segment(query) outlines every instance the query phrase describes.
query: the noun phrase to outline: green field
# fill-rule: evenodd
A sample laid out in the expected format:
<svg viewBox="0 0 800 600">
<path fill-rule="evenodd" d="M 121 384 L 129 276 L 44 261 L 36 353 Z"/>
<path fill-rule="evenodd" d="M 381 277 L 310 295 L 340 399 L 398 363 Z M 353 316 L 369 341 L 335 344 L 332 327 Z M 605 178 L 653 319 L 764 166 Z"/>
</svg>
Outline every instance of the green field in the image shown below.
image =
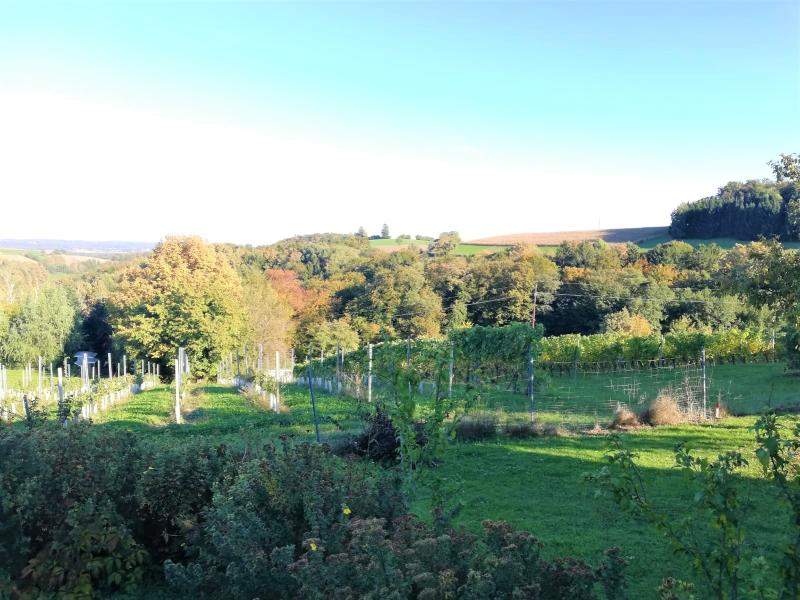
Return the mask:
<svg viewBox="0 0 800 600">
<path fill-rule="evenodd" d="M 676 241 L 682 241 L 696 247 L 701 245 L 716 244 L 725 249 L 729 249 L 738 244 L 746 244 L 750 242 L 743 240 L 738 240 L 734 238 L 715 238 L 701 239 L 685 239 Z M 676 240 L 669 236 L 660 236 L 637 242 L 637 245 L 644 249 L 650 249 L 660 244 Z M 783 242 L 783 246 L 787 248 L 800 248 L 800 242 Z"/>
<path fill-rule="evenodd" d="M 167 441 L 191 437 L 202 437 L 226 443 L 238 443 L 244 439 L 259 441 L 274 439 L 281 435 L 310 440 L 315 436 L 311 407 L 306 389 L 298 386 L 285 386 L 281 399 L 286 412 L 275 413 L 265 409 L 229 386 L 208 385 L 197 389 L 183 402 L 185 425 L 175 425 L 173 417 L 174 388 L 163 386 L 142 393 L 100 415 L 96 422 L 105 426 L 128 430 Z M 356 432 L 361 422 L 358 404 L 352 400 L 319 392 L 317 402 L 321 438 L 327 442 L 342 436 L 344 432 Z"/>
<path fill-rule="evenodd" d="M 390 248 L 408 246 L 408 247 L 424 249 L 428 246 L 430 242 L 425 240 L 407 239 L 376 239 L 370 240 L 370 245 L 379 248 Z M 470 256 L 482 253 L 490 253 L 499 251 L 508 247 L 504 245 L 482 245 L 463 243 L 456 245 L 455 255 Z"/>
<path fill-rule="evenodd" d="M 464 505 L 455 522 L 476 531 L 483 519 L 501 519 L 532 532 L 544 543 L 549 556 L 577 556 L 593 560 L 607 547 L 619 546 L 630 562 L 629 575 L 632 598 L 655 598 L 655 589 L 663 577 L 670 576 L 691 580 L 689 564 L 674 555 L 666 542 L 651 527 L 639 523 L 622 514 L 610 500 L 595 497 L 594 491 L 584 479 L 584 474 L 596 471 L 602 466 L 607 441 L 604 436 L 581 435 L 520 441 L 499 438 L 495 441 L 455 445 L 449 449 L 439 473 L 455 492 L 450 499 Z M 641 430 L 624 436 L 625 441 L 640 454 L 639 461 L 650 497 L 666 512 L 678 515 L 690 504 L 695 491 L 682 473 L 674 467 L 673 446 L 684 441 L 701 455 L 714 456 L 727 450 L 743 450 L 752 461 L 740 481 L 742 490 L 754 504 L 747 520 L 751 549 L 758 554 L 765 553 L 775 559 L 774 548 L 784 540 L 783 533 L 790 524 L 774 518 L 775 493 L 759 475 L 751 452 L 753 435 L 750 428 L 755 418 L 733 418 L 711 426 L 686 426 Z M 422 515 L 428 512 L 428 500 L 424 493 L 415 500 L 415 511 Z"/>
</svg>

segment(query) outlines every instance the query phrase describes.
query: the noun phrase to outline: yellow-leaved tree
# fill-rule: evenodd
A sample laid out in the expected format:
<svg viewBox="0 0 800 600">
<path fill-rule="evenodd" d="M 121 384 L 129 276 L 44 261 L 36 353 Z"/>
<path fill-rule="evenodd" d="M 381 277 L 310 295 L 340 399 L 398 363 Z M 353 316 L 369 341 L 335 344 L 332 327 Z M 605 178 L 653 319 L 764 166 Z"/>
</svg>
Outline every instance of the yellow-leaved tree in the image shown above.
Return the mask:
<svg viewBox="0 0 800 600">
<path fill-rule="evenodd" d="M 115 336 L 136 356 L 154 359 L 162 365 L 163 372 L 171 373 L 177 348 L 182 345 L 188 351 L 193 375 L 202 377 L 213 374 L 222 355 L 234 349 L 240 341 L 244 328 L 244 315 L 242 307 L 242 285 L 236 273 L 225 256 L 197 237 L 170 237 L 161 242 L 145 260 L 124 270 L 118 288 L 111 299 L 112 309 L 111 321 Z"/>
</svg>

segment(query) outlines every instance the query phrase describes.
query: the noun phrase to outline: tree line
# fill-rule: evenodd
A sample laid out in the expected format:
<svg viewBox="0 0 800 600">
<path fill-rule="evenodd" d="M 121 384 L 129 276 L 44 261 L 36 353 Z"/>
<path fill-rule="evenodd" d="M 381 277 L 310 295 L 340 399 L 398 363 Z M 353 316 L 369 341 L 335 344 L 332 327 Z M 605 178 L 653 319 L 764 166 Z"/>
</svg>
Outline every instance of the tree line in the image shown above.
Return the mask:
<svg viewBox="0 0 800 600">
<path fill-rule="evenodd" d="M 741 240 L 754 240 L 764 237 L 793 241 L 800 240 L 800 154 L 782 154 L 778 159 L 769 163 L 775 175 L 775 180 L 753 180 L 745 182 L 730 182 L 720 188 L 716 194 L 696 201 L 681 204 L 672 214 L 670 233 L 674 238 L 704 238 L 731 237 Z"/>
<path fill-rule="evenodd" d="M 638 338 L 672 333 L 738 330 L 753 332 L 784 332 L 789 351 L 797 347 L 799 254 L 771 241 L 757 241 L 726 250 L 715 244 L 693 246 L 677 239 L 646 250 L 634 244 L 610 244 L 595 240 L 562 243 L 549 256 L 533 246 L 516 246 L 465 257 L 455 254 L 456 232 L 446 232 L 427 246 L 411 246 L 392 252 L 372 245 L 364 235 L 318 234 L 294 237 L 268 246 L 213 245 L 193 237 L 167 237 L 149 254 L 97 265 L 93 269 L 70 273 L 44 272 L 40 266 L 0 261 L 0 277 L 6 292 L 0 303 L 0 362 L 20 366 L 41 356 L 52 363 L 81 349 L 158 361 L 164 374 L 170 374 L 176 347 L 184 346 L 192 357 L 194 374 L 213 374 L 221 357 L 231 352 L 247 352 L 261 344 L 270 351 L 294 348 L 298 359 L 347 351 L 383 340 L 441 338 L 475 326 L 498 327 L 521 322 L 542 325 L 545 336 L 609 333 Z"/>
</svg>

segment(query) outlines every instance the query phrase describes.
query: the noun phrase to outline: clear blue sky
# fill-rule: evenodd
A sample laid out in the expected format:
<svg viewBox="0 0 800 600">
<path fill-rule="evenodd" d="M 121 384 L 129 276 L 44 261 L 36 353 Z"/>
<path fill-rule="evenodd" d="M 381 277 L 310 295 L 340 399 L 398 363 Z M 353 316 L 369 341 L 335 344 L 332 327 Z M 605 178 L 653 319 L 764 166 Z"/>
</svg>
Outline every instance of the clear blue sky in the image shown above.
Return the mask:
<svg viewBox="0 0 800 600">
<path fill-rule="evenodd" d="M 46 169 L 70 155 L 97 163 L 97 145 L 120 159 L 106 168 L 135 187 L 135 195 L 66 175 L 57 186 L 26 190 L 20 181 L 0 191 L 4 198 L 49 204 L 55 192 L 70 202 L 86 197 L 91 204 L 117 194 L 157 212 L 170 203 L 159 222 L 137 221 L 135 235 L 113 229 L 114 237 L 153 238 L 188 227 L 212 239 L 263 241 L 310 230 L 351 230 L 362 224 L 373 230 L 386 220 L 398 232 L 438 233 L 442 229 L 460 229 L 469 236 L 537 230 L 663 224 L 676 204 L 705 195 L 728 180 L 768 176 L 765 162 L 780 152 L 800 151 L 800 2 L 730 2 L 256 3 L 42 3 L 0 4 L 0 87 L 17 99 L 1 118 L 17 120 L 16 137 L 34 136 L 39 148 L 52 142 L 60 149 L 41 157 L 12 149 L 20 139 L 0 139 L 23 172 Z M 163 144 L 184 158 L 172 174 L 142 150 L 132 156 L 136 132 L 123 127 L 129 113 L 158 151 L 160 130 L 177 137 L 196 128 L 198 138 L 184 151 L 172 137 Z M 228 217 L 182 219 L 179 208 L 193 201 L 209 206 L 222 194 L 227 212 L 262 211 L 270 223 L 238 229 Z M 264 139 L 264 163 L 228 164 L 221 179 L 204 181 L 222 143 L 226 154 L 261 152 L 253 131 Z M 53 234 L 65 223 L 47 221 L 18 230 L 18 236 Z M 37 124 L 55 117 L 81 125 L 67 130 Z M 375 158 L 362 167 L 376 176 L 366 184 L 358 169 L 359 155 Z M 312 209 L 300 219 L 288 209 L 299 203 Z M 294 190 L 286 170 L 304 181 L 301 190 Z M 114 112 L 94 119 L 96 106 L 113 107 Z M 207 140 L 208 151 L 196 157 L 197 140 Z M 9 226 L 0 224 L 0 238 L 15 235 Z M 164 183 L 149 188 L 139 181 L 144 178 Z M 118 137 L 104 137 L 110 122 Z M 30 105 L 31 115 L 11 117 Z M 225 178 L 241 182 L 225 190 Z"/>
</svg>

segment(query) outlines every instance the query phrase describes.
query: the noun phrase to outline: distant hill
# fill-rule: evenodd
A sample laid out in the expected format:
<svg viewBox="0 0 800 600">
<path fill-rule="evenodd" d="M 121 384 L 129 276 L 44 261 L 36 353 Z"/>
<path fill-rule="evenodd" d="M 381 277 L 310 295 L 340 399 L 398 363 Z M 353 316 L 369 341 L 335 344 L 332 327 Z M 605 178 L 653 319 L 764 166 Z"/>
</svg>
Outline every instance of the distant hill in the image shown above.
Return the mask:
<svg viewBox="0 0 800 600">
<path fill-rule="evenodd" d="M 61 251 L 66 253 L 90 255 L 95 254 L 124 253 L 136 253 L 150 251 L 156 243 L 147 242 L 115 241 L 56 240 L 40 239 L 0 239 L 0 248 L 7 249 L 31 251 L 35 250 L 44 252 Z"/>
<path fill-rule="evenodd" d="M 487 237 L 469 241 L 468 244 L 489 246 L 504 245 L 529 244 L 548 246 L 557 245 L 565 241 L 602 240 L 611 243 L 639 242 L 654 238 L 668 236 L 668 227 L 642 227 L 640 228 L 628 228 L 536 233 L 521 233 Z"/>
</svg>

